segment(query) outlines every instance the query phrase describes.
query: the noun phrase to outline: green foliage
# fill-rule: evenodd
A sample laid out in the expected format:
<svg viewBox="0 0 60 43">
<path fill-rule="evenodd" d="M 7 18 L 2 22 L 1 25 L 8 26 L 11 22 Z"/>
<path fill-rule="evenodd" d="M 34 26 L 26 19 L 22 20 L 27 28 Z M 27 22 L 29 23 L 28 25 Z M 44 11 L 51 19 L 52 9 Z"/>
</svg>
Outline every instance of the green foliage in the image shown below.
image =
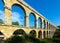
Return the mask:
<svg viewBox="0 0 60 43">
<path fill-rule="evenodd" d="M 60 29 L 57 29 L 55 33 L 54 34 L 53 38 L 60 38 Z"/>
<path fill-rule="evenodd" d="M 53 43 L 52 39 L 50 38 L 46 38 L 42 40 L 42 42 L 49 43 Z"/>
<path fill-rule="evenodd" d="M 26 43 L 25 37 L 23 36 L 16 36 L 18 35 L 12 37 L 8 39 L 7 39 L 6 43 Z"/>
<path fill-rule="evenodd" d="M 3 21 L 4 20 L 0 19 L 0 24 L 3 24 Z"/>
<path fill-rule="evenodd" d="M 12 22 L 12 25 L 17 25 L 18 27 L 19 23 L 17 21 L 16 22 Z"/>
<path fill-rule="evenodd" d="M 10 38 L 5 42 L 8 43 L 60 43 L 60 38 L 51 38 L 39 39 L 33 36 L 34 35 L 29 35 L 25 34 L 27 35 L 18 36 L 16 35 Z"/>
<path fill-rule="evenodd" d="M 56 43 L 60 43 L 60 38 L 55 38 L 51 39 L 54 41 L 51 42 Z"/>
<path fill-rule="evenodd" d="M 33 35 L 29 34 L 30 35 L 26 35 L 25 38 L 26 40 L 32 43 L 48 43 L 46 41 L 42 40 L 41 40 L 37 38 Z"/>
<path fill-rule="evenodd" d="M 16 35 L 12 37 L 8 39 L 7 39 L 6 43 L 48 43 L 46 41 L 42 40 L 39 39 L 34 37 L 35 36 L 30 35 L 18 36 Z"/>
<path fill-rule="evenodd" d="M 39 39 L 38 40 L 35 36 L 31 35 L 28 35 L 28 41 L 31 41 L 33 43 L 41 43 Z"/>
<path fill-rule="evenodd" d="M 60 26 L 56 26 L 59 27 L 60 29 Z"/>
</svg>

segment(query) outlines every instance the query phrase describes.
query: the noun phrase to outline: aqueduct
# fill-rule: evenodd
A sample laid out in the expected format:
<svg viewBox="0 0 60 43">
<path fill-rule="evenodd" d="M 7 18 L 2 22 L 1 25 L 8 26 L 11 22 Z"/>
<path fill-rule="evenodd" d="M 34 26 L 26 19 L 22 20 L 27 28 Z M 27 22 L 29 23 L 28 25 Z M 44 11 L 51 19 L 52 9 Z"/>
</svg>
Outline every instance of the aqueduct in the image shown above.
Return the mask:
<svg viewBox="0 0 60 43">
<path fill-rule="evenodd" d="M 32 34 L 36 36 L 36 38 L 43 38 L 41 39 L 46 38 L 52 38 L 56 29 L 58 29 L 58 27 L 57 27 L 50 22 L 43 16 L 40 14 L 35 10 L 31 7 L 25 2 L 22 0 L 3 0 L 4 4 L 5 4 L 4 7 L 5 8 L 4 13 L 5 17 L 4 20 L 4 24 L 1 24 L 0 27 L 0 32 L 1 30 L 0 35 L 2 38 L 3 36 L 5 40 L 6 39 L 10 37 L 14 34 L 18 34 L 16 35 L 21 34 L 26 34 L 24 33 L 28 34 Z M 25 17 L 25 23 L 24 21 L 25 25 L 24 23 L 25 27 L 23 27 L 12 25 L 12 17 L 11 19 L 12 15 L 12 7 L 13 5 L 17 5 L 21 7 L 22 7 L 23 11 L 24 9 Z M 35 25 L 34 23 L 35 27 L 34 28 L 30 28 L 29 25 L 29 14 L 31 14 L 32 13 L 35 17 Z M 38 30 L 38 19 L 40 19 L 40 28 Z"/>
</svg>

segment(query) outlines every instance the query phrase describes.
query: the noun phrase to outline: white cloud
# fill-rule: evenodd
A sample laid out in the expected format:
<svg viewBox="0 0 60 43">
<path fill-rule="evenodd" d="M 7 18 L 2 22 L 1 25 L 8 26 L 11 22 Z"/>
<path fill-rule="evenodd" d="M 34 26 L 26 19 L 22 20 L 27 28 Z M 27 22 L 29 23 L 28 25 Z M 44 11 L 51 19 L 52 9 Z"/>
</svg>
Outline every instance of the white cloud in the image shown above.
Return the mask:
<svg viewBox="0 0 60 43">
<path fill-rule="evenodd" d="M 23 20 L 22 16 L 17 12 L 13 12 L 12 15 L 12 21 L 14 22 L 18 21 L 20 25 L 22 25 L 24 21 Z"/>
<path fill-rule="evenodd" d="M 20 25 L 22 25 L 24 21 L 23 17 L 17 12 L 12 12 L 12 21 L 14 22 L 18 21 Z M 0 17 L 3 21 L 4 19 L 4 11 L 0 10 Z"/>
</svg>

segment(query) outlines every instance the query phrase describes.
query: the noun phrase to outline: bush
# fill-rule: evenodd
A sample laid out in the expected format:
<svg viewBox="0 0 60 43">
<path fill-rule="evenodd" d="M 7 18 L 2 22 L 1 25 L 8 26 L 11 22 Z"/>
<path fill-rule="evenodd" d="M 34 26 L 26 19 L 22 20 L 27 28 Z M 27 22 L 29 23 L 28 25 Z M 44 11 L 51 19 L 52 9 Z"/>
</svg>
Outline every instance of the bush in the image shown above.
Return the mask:
<svg viewBox="0 0 60 43">
<path fill-rule="evenodd" d="M 5 42 L 8 43 L 26 43 L 25 37 L 23 36 L 14 36 L 10 38 Z"/>
<path fill-rule="evenodd" d="M 53 39 L 53 43 L 60 43 L 60 38 L 53 38 L 52 41 Z"/>
<path fill-rule="evenodd" d="M 6 43 L 60 43 L 60 38 L 49 38 L 43 39 L 39 39 L 32 35 L 26 35 L 22 36 L 24 35 L 20 36 L 15 35 L 15 36 L 10 37 L 12 38 L 7 39 Z"/>
</svg>

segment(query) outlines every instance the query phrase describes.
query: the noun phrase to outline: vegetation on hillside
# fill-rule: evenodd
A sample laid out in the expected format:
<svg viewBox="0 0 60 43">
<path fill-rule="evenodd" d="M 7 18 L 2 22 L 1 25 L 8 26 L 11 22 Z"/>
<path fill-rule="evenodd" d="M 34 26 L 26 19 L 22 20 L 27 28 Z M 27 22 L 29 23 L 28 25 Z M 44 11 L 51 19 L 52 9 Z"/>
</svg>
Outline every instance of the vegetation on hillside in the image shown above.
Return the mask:
<svg viewBox="0 0 60 43">
<path fill-rule="evenodd" d="M 18 27 L 19 24 L 17 20 L 16 22 L 12 22 L 12 25 L 17 25 Z M 3 24 L 4 22 L 1 18 L 0 20 L 0 24 Z"/>
<path fill-rule="evenodd" d="M 12 22 L 12 25 L 16 25 L 19 26 L 19 24 L 17 20 L 16 22 Z"/>
<path fill-rule="evenodd" d="M 16 36 L 13 36 L 5 41 L 7 43 L 47 43 L 47 42 L 41 39 L 41 40 L 34 37 L 35 36 L 29 35 L 25 35 L 27 36 L 21 35 L 23 36 L 14 35 Z"/>
<path fill-rule="evenodd" d="M 60 29 L 60 26 L 56 26 L 59 27 Z"/>
<path fill-rule="evenodd" d="M 53 38 L 60 38 L 60 29 L 59 30 L 58 28 L 54 34 Z M 60 27 L 60 25 L 59 27 L 58 25 L 59 29 Z"/>
<path fill-rule="evenodd" d="M 4 23 L 2 19 L 0 19 L 0 24 L 3 24 Z"/>
</svg>

